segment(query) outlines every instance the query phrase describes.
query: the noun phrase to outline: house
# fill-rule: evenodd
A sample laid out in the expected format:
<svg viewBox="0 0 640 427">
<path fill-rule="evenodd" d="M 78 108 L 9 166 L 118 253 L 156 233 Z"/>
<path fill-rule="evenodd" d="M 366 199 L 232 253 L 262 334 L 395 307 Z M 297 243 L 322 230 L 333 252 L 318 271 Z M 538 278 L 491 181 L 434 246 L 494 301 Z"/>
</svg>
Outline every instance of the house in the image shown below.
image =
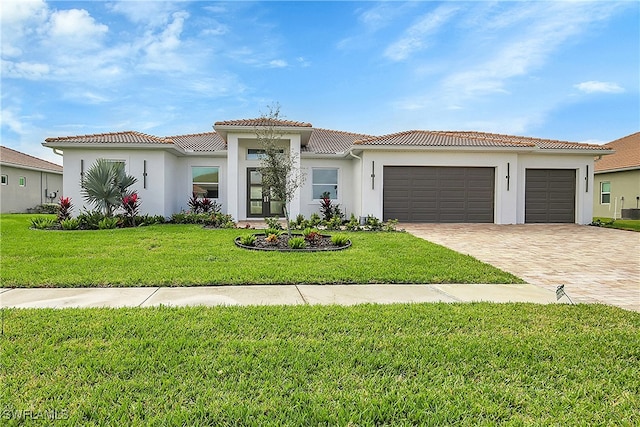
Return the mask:
<svg viewBox="0 0 640 427">
<path fill-rule="evenodd" d="M 594 183 L 595 187 L 593 203 L 594 207 L 594 216 L 617 219 L 622 217 L 622 209 L 640 208 L 640 131 L 608 143 L 603 146 L 615 151 L 615 153 L 601 158 L 597 158 L 594 165 L 595 171 Z"/>
<path fill-rule="evenodd" d="M 0 145 L 0 213 L 23 213 L 44 203 L 53 203 L 62 194 L 63 184 L 63 167 L 59 165 L 22 153 Z"/>
<path fill-rule="evenodd" d="M 133 131 L 77 136 L 47 138 L 43 145 L 64 153 L 64 194 L 71 197 L 77 209 L 83 206 L 79 180 L 98 157 L 125 163 L 128 173 L 138 178 L 135 188 L 141 197 L 142 213 L 168 215 L 188 209 L 187 202 L 193 191 L 214 200 L 237 221 L 281 215 L 281 202 L 270 199 L 262 185 L 259 171 L 261 151 L 256 135 L 257 130 L 276 126 L 281 135 L 280 146 L 291 153 L 306 177 L 305 183 L 297 192 L 289 208 L 292 217 L 319 212 L 319 198 L 326 191 L 344 213 L 410 222 L 477 222 L 503 224 L 538 222 L 562 222 L 586 224 L 592 221 L 593 177 L 594 156 L 611 152 L 605 146 L 477 132 L 408 131 L 382 136 L 375 136 L 316 128 L 305 122 L 259 118 L 215 122 L 213 132 L 165 137 L 159 137 Z"/>
</svg>

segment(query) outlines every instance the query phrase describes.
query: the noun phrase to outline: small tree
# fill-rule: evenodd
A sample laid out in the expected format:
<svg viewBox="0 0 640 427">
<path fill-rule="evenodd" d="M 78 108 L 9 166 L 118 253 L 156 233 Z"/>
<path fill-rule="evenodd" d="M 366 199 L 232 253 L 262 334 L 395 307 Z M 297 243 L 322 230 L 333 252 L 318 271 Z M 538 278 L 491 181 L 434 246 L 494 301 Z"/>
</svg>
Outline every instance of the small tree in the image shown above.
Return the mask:
<svg viewBox="0 0 640 427">
<path fill-rule="evenodd" d="M 271 197 L 282 202 L 288 235 L 291 236 L 289 205 L 294 197 L 297 190 L 304 182 L 304 176 L 302 172 L 297 166 L 297 157 L 291 154 L 290 150 L 282 150 L 278 146 L 278 142 L 282 139 L 283 135 L 279 128 L 282 123 L 279 103 L 272 106 L 268 106 L 269 112 L 260 117 L 261 126 L 255 129 L 257 137 L 264 151 L 259 170 L 262 176 L 263 186 L 269 189 Z"/>
<path fill-rule="evenodd" d="M 134 177 L 126 174 L 124 167 L 124 163 L 108 161 L 104 159 L 98 159 L 87 172 L 83 181 L 81 181 L 81 187 L 85 200 L 102 210 L 105 216 L 111 216 L 116 209 L 121 206 L 124 198 L 133 194 L 128 192 L 128 188 L 138 180 Z"/>
</svg>

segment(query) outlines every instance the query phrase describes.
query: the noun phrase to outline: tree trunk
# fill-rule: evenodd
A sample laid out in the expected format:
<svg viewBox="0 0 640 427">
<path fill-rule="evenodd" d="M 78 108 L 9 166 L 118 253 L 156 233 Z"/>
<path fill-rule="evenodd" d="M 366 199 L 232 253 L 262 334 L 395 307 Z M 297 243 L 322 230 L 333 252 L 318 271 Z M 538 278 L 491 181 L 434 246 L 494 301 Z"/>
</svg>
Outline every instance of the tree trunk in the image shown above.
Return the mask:
<svg viewBox="0 0 640 427">
<path fill-rule="evenodd" d="M 287 231 L 289 239 L 293 238 L 292 237 L 290 226 L 290 222 L 288 209 L 287 208 L 286 204 L 287 203 L 283 204 L 283 211 L 285 216 L 286 224 Z"/>
</svg>

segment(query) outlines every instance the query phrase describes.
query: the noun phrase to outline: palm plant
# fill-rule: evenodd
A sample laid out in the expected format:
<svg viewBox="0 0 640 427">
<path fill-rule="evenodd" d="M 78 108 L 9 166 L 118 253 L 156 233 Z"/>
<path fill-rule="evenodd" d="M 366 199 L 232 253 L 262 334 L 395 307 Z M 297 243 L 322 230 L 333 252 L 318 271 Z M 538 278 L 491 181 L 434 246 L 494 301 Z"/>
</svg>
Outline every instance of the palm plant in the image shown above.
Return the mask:
<svg viewBox="0 0 640 427">
<path fill-rule="evenodd" d="M 111 216 L 116 209 L 121 206 L 123 198 L 131 194 L 126 190 L 138 180 L 134 177 L 126 174 L 124 167 L 124 163 L 118 162 L 108 161 L 104 159 L 98 159 L 87 172 L 81 184 L 83 195 L 86 200 L 97 208 L 102 210 L 105 216 Z"/>
</svg>

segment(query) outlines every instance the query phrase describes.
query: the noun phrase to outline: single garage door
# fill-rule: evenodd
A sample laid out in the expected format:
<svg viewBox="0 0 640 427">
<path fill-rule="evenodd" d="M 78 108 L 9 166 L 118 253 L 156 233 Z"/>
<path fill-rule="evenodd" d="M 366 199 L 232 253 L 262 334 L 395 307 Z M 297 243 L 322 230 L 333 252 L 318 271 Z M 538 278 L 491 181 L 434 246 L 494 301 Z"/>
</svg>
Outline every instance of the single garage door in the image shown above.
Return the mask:
<svg viewBox="0 0 640 427">
<path fill-rule="evenodd" d="M 575 223 L 576 175 L 576 170 L 554 169 L 525 169 L 525 223 Z"/>
<path fill-rule="evenodd" d="M 385 166 L 383 182 L 383 216 L 385 220 L 394 219 L 404 222 L 458 223 L 494 223 L 494 168 L 468 167 Z"/>
</svg>

